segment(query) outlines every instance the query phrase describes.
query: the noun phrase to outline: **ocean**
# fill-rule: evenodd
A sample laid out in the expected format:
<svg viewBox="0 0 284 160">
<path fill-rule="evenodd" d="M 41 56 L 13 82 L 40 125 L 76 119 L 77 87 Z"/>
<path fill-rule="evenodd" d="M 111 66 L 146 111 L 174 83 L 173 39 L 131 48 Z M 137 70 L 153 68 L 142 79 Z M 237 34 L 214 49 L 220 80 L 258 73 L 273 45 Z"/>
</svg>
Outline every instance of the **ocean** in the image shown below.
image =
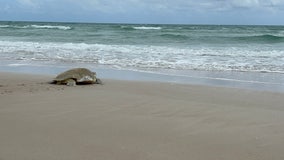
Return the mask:
<svg viewBox="0 0 284 160">
<path fill-rule="evenodd" d="M 209 84 L 219 85 L 240 86 L 256 88 L 275 88 L 271 90 L 284 90 L 284 26 L 250 26 L 228 25 L 166 25 L 144 24 L 107 24 L 85 23 L 62 23 L 40 22 L 0 22 L 0 70 L 11 71 L 46 73 L 54 74 L 65 69 L 73 67 L 87 67 L 98 71 L 105 78 L 127 79 L 168 81 L 186 83 Z"/>
</svg>

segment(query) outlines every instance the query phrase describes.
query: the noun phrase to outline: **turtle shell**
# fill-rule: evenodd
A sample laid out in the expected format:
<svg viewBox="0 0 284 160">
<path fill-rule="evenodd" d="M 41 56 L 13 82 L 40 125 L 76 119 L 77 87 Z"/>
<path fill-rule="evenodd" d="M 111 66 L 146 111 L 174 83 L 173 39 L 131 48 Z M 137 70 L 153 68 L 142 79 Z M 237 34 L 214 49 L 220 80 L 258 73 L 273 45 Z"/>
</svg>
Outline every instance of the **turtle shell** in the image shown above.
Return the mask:
<svg viewBox="0 0 284 160">
<path fill-rule="evenodd" d="M 72 79 L 76 81 L 78 83 L 95 83 L 97 79 L 96 78 L 96 73 L 89 70 L 85 68 L 75 68 L 66 71 L 60 74 L 56 77 L 55 77 L 54 81 L 58 83 L 62 83 L 64 84 L 67 80 Z"/>
</svg>

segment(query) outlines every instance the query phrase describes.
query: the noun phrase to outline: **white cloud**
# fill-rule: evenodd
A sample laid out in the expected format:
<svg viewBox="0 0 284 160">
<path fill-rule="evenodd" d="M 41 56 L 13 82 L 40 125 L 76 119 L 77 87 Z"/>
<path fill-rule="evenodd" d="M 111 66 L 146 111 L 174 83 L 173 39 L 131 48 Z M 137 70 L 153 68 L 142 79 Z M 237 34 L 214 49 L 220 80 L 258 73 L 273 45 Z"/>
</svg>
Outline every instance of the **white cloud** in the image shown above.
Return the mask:
<svg viewBox="0 0 284 160">
<path fill-rule="evenodd" d="M 284 0 L 270 0 L 270 4 L 271 6 L 276 8 L 280 8 L 284 9 Z"/>
<path fill-rule="evenodd" d="M 98 10 L 104 12 L 115 12 L 136 11 L 138 12 L 143 11 L 154 11 L 158 12 L 160 11 L 164 12 L 177 11 L 187 11 L 207 9 L 212 9 L 216 7 L 219 3 L 213 2 L 206 0 L 199 0 L 197 3 L 196 0 L 142 0 L 125 0 L 121 1 L 111 0 L 81 0 L 78 4 L 78 6 L 80 6 L 85 9 L 92 10 Z M 222 7 L 221 5 L 218 7 Z"/>
<path fill-rule="evenodd" d="M 231 3 L 232 7 L 237 7 L 251 9 L 260 9 L 265 10 L 276 9 L 280 9 L 284 7 L 284 0 L 233 0 Z"/>
<path fill-rule="evenodd" d="M 232 3 L 233 6 L 236 7 L 247 8 L 251 8 L 258 7 L 260 4 L 259 0 L 233 0 Z"/>
<path fill-rule="evenodd" d="M 17 1 L 22 7 L 26 8 L 35 9 L 40 7 L 38 1 L 39 0 L 17 0 Z"/>
<path fill-rule="evenodd" d="M 135 11 L 139 12 L 143 11 L 170 12 L 177 12 L 181 11 L 185 12 L 194 11 L 202 12 L 215 11 L 227 11 L 237 9 L 250 10 L 259 9 L 263 10 L 283 8 L 284 4 L 284 0 L 197 0 L 154 0 L 125 0 L 121 1 L 113 0 L 81 0 L 78 2 L 73 0 L 69 0 L 70 3 L 75 3 L 82 8 L 88 10 L 95 10 L 108 13 L 124 12 L 131 11 Z"/>
</svg>

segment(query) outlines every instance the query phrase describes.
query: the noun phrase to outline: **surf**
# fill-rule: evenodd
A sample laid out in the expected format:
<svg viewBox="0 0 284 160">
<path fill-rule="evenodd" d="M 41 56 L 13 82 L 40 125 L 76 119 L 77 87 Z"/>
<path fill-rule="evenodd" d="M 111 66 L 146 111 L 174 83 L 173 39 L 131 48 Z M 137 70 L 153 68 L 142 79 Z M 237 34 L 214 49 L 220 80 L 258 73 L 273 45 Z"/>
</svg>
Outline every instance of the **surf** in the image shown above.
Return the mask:
<svg viewBox="0 0 284 160">
<path fill-rule="evenodd" d="M 0 25 L 0 28 L 15 29 L 51 29 L 66 30 L 70 30 L 73 28 L 69 26 L 55 25 L 39 25 L 33 24 L 31 25 Z"/>
</svg>

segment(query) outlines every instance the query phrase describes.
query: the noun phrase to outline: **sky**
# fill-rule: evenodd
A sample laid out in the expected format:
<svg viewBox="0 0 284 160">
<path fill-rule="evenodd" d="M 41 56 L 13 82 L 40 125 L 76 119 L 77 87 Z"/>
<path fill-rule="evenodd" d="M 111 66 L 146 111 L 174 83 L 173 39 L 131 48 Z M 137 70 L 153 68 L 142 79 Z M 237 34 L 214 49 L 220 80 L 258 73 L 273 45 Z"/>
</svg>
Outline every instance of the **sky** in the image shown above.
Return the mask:
<svg viewBox="0 0 284 160">
<path fill-rule="evenodd" d="M 38 21 L 71 22 L 83 22 L 106 23 L 124 23 L 177 24 L 215 24 L 219 25 L 224 24 L 235 25 L 284 25 L 284 0 L 0 0 L 0 20 L 5 21 Z"/>
</svg>

